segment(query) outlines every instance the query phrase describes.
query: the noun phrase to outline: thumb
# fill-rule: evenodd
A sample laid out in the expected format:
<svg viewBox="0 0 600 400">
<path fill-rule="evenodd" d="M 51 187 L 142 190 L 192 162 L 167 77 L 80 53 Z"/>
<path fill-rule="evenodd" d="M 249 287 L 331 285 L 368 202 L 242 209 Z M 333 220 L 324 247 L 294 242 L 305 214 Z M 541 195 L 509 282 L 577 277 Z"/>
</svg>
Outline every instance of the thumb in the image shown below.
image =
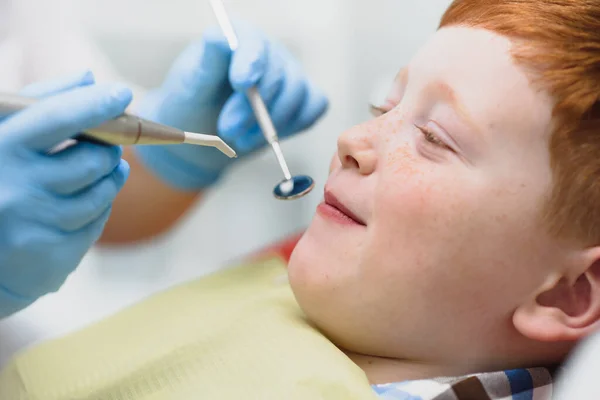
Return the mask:
<svg viewBox="0 0 600 400">
<path fill-rule="evenodd" d="M 273 66 L 275 60 L 269 59 L 270 51 L 270 43 L 262 33 L 250 26 L 238 22 L 234 25 L 239 40 L 238 47 L 232 57 L 229 73 L 230 82 L 235 91 L 244 92 L 258 83 L 269 68 Z"/>
<path fill-rule="evenodd" d="M 86 86 L 94 84 L 95 80 L 93 73 L 90 71 L 83 71 L 85 72 L 72 75 L 63 76 L 52 80 L 32 83 L 21 90 L 20 94 L 29 97 L 44 98 L 71 90 L 81 86 Z"/>
<path fill-rule="evenodd" d="M 166 77 L 163 88 L 171 93 L 181 93 L 195 97 L 200 96 L 207 98 L 213 98 L 222 89 L 224 85 L 228 85 L 228 72 L 232 54 L 225 37 L 218 28 L 211 28 L 205 31 L 201 40 L 190 45 L 178 56 Z"/>
<path fill-rule="evenodd" d="M 44 99 L 15 114 L 0 124 L 0 137 L 9 141 L 25 145 L 28 149 L 45 152 L 64 141 L 73 137 L 78 133 L 97 126 L 122 114 L 131 101 L 132 93 L 128 88 L 117 84 L 108 86 L 100 86 L 96 85 L 82 87 Z"/>
</svg>

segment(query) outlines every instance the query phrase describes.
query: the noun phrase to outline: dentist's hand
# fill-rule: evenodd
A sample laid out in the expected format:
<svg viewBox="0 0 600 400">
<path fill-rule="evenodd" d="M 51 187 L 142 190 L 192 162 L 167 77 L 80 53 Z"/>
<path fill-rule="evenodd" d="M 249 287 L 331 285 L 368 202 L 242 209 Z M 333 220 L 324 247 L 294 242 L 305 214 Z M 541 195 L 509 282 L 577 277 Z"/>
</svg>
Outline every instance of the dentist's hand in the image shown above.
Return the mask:
<svg viewBox="0 0 600 400">
<path fill-rule="evenodd" d="M 239 158 L 252 153 L 266 145 L 244 91 L 257 84 L 281 138 L 285 138 L 308 128 L 327 111 L 327 99 L 315 85 L 308 80 L 292 56 L 283 48 L 267 39 L 260 33 L 248 27 L 236 26 L 240 44 L 233 55 L 219 29 L 208 30 L 201 41 L 189 47 L 176 61 L 162 87 L 150 93 L 140 104 L 137 114 L 148 119 L 189 131 L 204 133 L 217 133 L 238 152 Z M 213 148 L 181 145 L 177 146 L 140 146 L 136 148 L 138 156 L 146 166 L 165 182 L 179 189 L 194 191 L 202 189 L 214 183 L 232 161 Z"/>
<path fill-rule="evenodd" d="M 123 113 L 131 99 L 131 92 L 119 86 L 107 87 L 93 85 L 91 73 L 78 77 L 51 83 L 33 85 L 25 90 L 23 94 L 42 98 L 39 102 L 25 110 L 0 121 L 0 318 L 7 316 L 31 304 L 38 298 L 59 288 L 100 235 L 108 218 L 112 203 L 128 176 L 129 167 L 121 158 L 121 148 L 87 143 L 80 143 L 52 155 L 47 154 L 50 149 L 86 129 L 96 126 Z"/>
</svg>

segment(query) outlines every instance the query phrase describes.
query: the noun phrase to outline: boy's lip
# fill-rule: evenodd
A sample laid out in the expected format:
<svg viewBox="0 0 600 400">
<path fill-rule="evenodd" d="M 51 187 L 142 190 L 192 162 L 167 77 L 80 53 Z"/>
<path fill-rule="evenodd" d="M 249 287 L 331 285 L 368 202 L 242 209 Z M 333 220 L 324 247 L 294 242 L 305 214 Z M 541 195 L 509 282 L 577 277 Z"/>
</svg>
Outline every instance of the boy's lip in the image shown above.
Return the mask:
<svg viewBox="0 0 600 400">
<path fill-rule="evenodd" d="M 351 210 L 347 207 L 340 201 L 337 198 L 330 190 L 326 188 L 324 195 L 324 203 L 336 209 L 358 224 L 366 227 L 366 223 Z"/>
</svg>

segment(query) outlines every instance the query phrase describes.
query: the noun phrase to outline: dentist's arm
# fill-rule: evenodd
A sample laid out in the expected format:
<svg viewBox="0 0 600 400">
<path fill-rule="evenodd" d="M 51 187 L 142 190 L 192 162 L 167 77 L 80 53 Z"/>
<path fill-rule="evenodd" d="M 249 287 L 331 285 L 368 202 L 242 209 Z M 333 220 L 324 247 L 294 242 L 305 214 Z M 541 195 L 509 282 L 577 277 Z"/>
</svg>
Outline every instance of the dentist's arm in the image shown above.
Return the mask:
<svg viewBox="0 0 600 400">
<path fill-rule="evenodd" d="M 101 245 L 117 245 L 130 243 L 151 238 L 170 230 L 177 221 L 186 214 L 187 210 L 202 198 L 202 191 L 183 191 L 175 189 L 164 182 L 150 171 L 138 158 L 131 148 L 124 148 L 123 157 L 131 167 L 130 176 L 126 184 L 119 194 L 113 206 L 113 210 L 99 243 Z"/>
<path fill-rule="evenodd" d="M 266 39 L 259 31 L 238 25 L 239 47 L 233 55 L 219 29 L 208 29 L 201 41 L 190 46 L 175 62 L 162 87 L 149 93 L 139 104 L 136 111 L 140 116 L 185 130 L 203 133 L 218 133 L 238 154 L 238 159 L 229 159 L 214 148 L 185 145 L 169 146 L 139 146 L 124 156 L 132 166 L 131 177 L 115 203 L 113 213 L 100 242 L 106 244 L 123 244 L 151 238 L 168 230 L 222 175 L 232 163 L 257 151 L 266 145 L 245 94 L 249 87 L 256 84 L 270 111 L 281 138 L 289 137 L 308 128 L 323 115 L 327 107 L 327 99 L 306 77 L 298 64 L 286 49 Z"/>
</svg>

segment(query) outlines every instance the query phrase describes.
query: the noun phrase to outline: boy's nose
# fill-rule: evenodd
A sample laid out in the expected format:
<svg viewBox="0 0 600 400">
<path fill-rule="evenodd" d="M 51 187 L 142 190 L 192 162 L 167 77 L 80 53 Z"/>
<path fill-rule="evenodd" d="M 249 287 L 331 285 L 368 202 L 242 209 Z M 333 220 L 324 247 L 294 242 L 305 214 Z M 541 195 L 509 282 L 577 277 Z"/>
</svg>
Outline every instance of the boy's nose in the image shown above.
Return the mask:
<svg viewBox="0 0 600 400">
<path fill-rule="evenodd" d="M 373 143 L 373 134 L 363 125 L 359 125 L 348 130 L 340 135 L 337 142 L 338 148 L 338 156 L 343 168 L 352 169 L 356 169 L 361 175 L 369 175 L 375 171 L 377 163 L 377 155 Z"/>
</svg>

